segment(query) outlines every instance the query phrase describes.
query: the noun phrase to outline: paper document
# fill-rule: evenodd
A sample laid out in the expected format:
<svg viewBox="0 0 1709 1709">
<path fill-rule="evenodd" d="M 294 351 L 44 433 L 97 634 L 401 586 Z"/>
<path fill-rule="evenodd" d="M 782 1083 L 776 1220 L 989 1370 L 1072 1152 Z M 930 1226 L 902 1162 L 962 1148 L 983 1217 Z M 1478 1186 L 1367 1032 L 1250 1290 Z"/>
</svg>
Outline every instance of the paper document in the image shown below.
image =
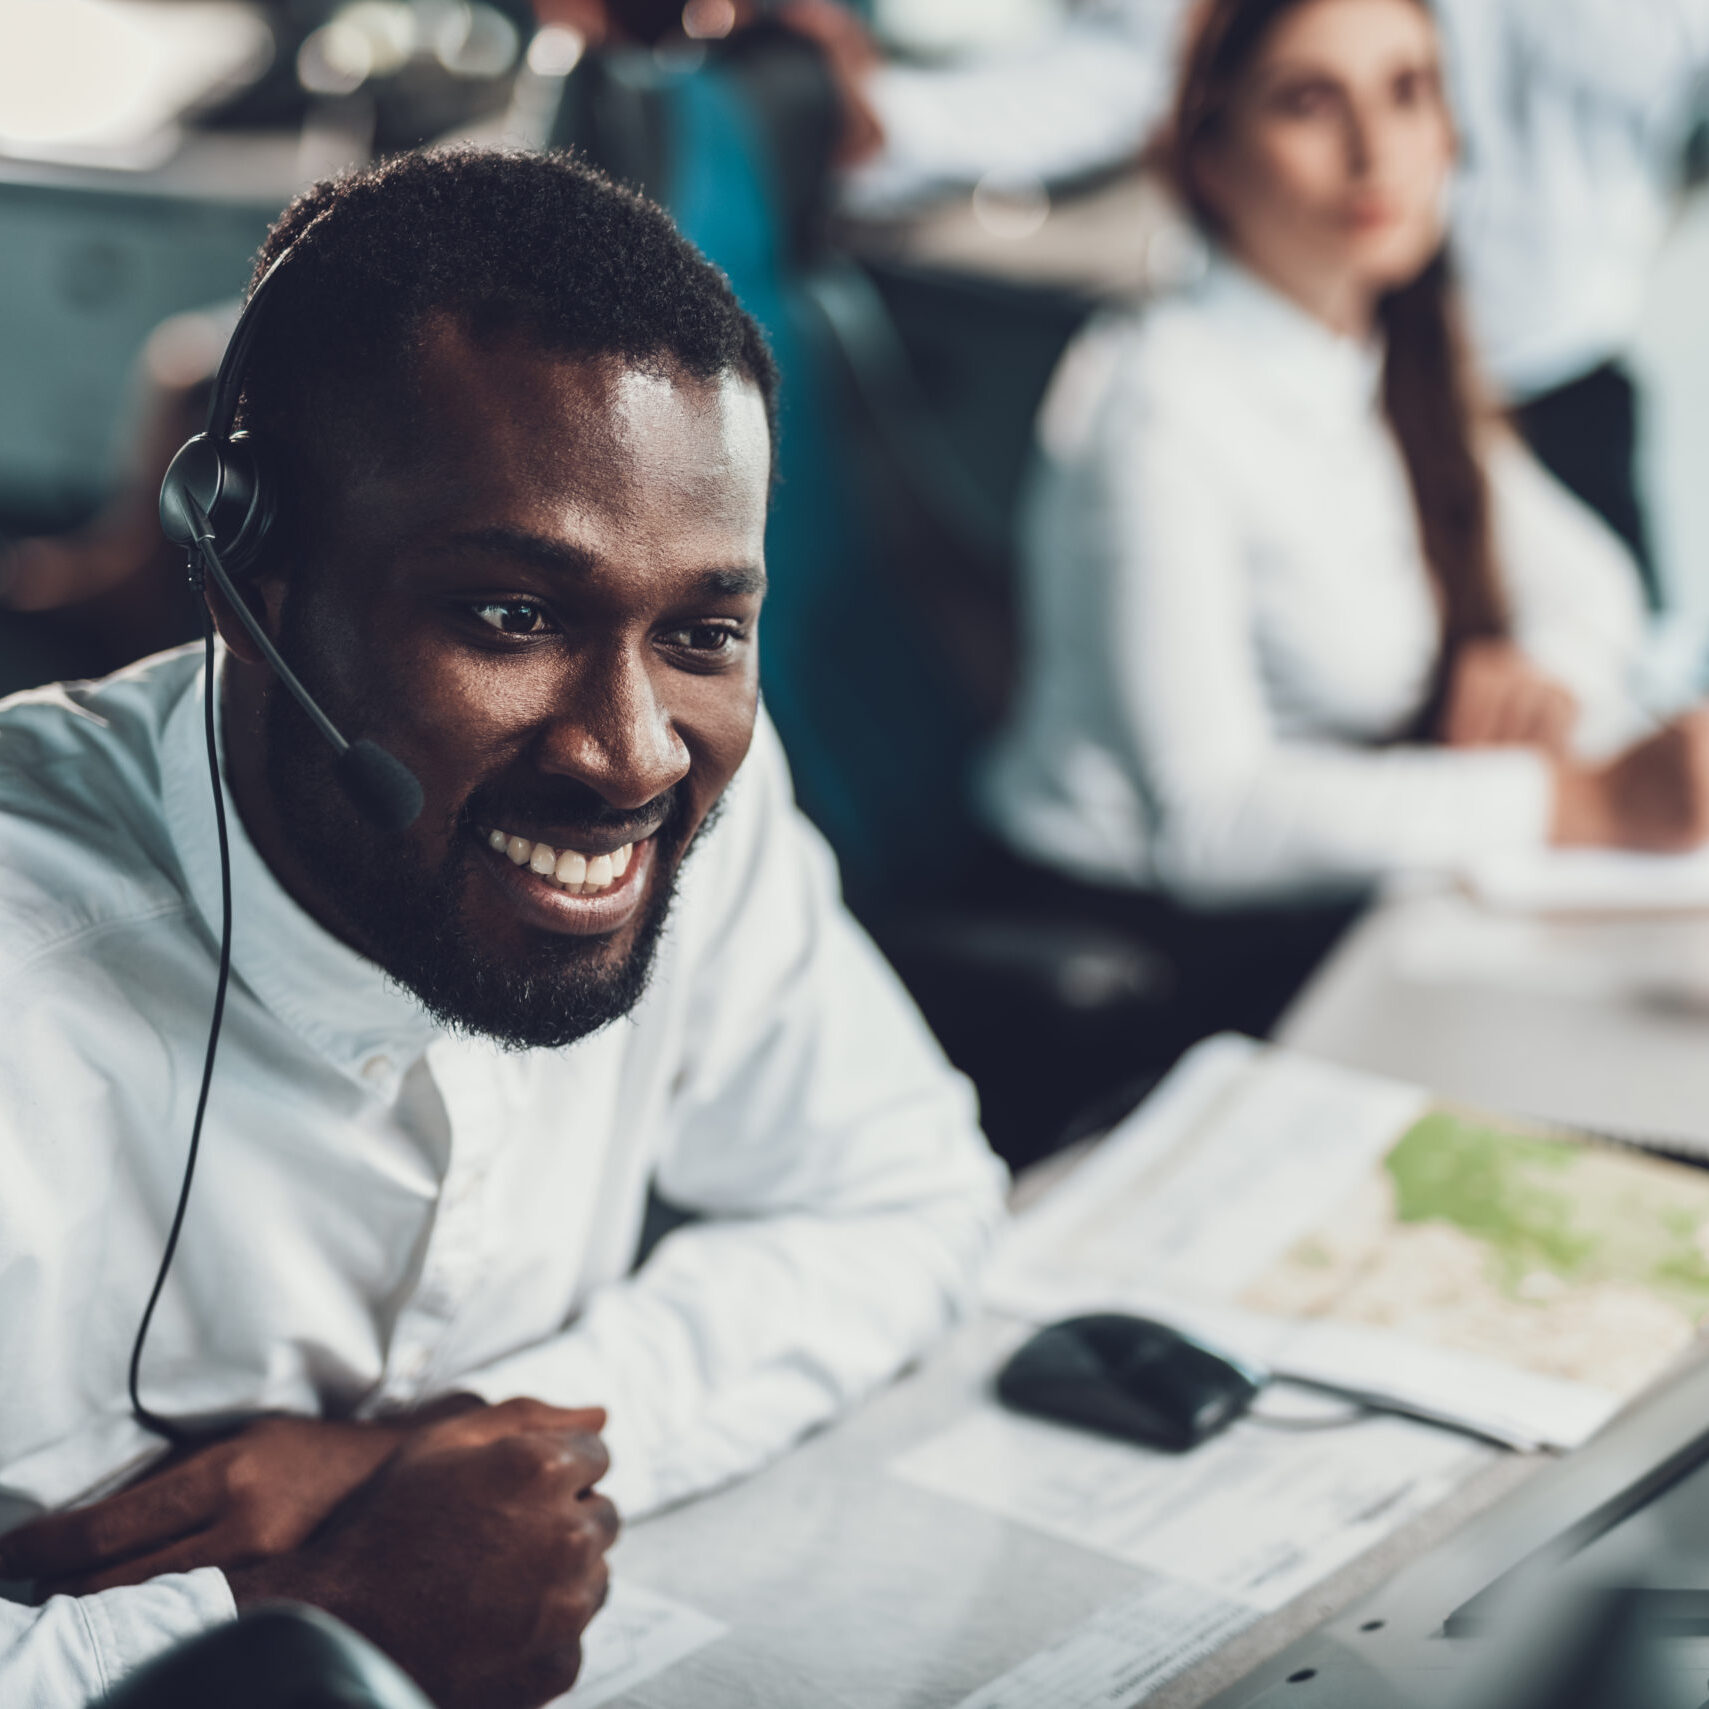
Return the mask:
<svg viewBox="0 0 1709 1709">
<path fill-rule="evenodd" d="M 959 1709 L 1125 1709 L 1210 1654 L 1258 1617 L 1252 1611 L 1183 1585 L 1160 1581 L 1156 1586 L 1101 1610 L 1080 1628 L 960 1702 Z"/>
<path fill-rule="evenodd" d="M 905 1480 L 1214 1594 L 1225 1603 L 1257 1612 L 1277 1609 L 1440 1500 L 1496 1452 L 1462 1436 L 1395 1418 L 1372 1417 L 1334 1429 L 1290 1432 L 1247 1420 L 1185 1455 L 1155 1450 L 984 1407 L 892 1462 L 891 1471 Z"/>
<path fill-rule="evenodd" d="M 613 1576 L 609 1599 L 583 1635 L 583 1666 L 574 1689 L 549 1704 L 548 1709 L 598 1709 L 707 1644 L 727 1634 L 728 1627 L 712 1617 L 638 1585 L 621 1576 Z"/>
<path fill-rule="evenodd" d="M 1232 1037 L 1202 1044 L 1080 1170 L 1017 1221 L 993 1269 L 991 1303 L 1039 1322 L 1085 1309 L 1126 1309 L 1166 1319 L 1280 1370 L 1412 1402 L 1513 1441 L 1574 1447 L 1682 1352 L 1709 1311 L 1709 1174 L 1674 1163 L 1440 1105 L 1420 1090 Z"/>
<path fill-rule="evenodd" d="M 1527 912 L 1663 912 L 1709 910 L 1709 850 L 1670 856 L 1601 849 L 1547 849 L 1491 856 L 1467 869 L 1463 876 L 1470 891 L 1491 908 Z"/>
</svg>

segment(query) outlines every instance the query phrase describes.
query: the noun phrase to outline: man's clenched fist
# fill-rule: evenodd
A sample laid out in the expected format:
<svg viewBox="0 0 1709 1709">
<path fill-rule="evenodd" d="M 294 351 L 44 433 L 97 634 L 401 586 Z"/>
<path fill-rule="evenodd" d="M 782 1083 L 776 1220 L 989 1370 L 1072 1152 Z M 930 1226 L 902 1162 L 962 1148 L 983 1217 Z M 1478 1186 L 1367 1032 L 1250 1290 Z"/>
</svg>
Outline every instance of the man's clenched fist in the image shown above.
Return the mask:
<svg viewBox="0 0 1709 1709">
<path fill-rule="evenodd" d="M 417 1431 L 302 1549 L 228 1573 L 238 1605 L 282 1597 L 321 1606 L 370 1638 L 411 1674 L 441 1709 L 535 1709 L 569 1688 L 579 1671 L 581 1634 L 607 1596 L 606 1553 L 619 1531 L 616 1509 L 593 1489 L 609 1465 L 604 1445 L 589 1427 L 601 1417 L 521 1400 L 469 1412 Z"/>
</svg>

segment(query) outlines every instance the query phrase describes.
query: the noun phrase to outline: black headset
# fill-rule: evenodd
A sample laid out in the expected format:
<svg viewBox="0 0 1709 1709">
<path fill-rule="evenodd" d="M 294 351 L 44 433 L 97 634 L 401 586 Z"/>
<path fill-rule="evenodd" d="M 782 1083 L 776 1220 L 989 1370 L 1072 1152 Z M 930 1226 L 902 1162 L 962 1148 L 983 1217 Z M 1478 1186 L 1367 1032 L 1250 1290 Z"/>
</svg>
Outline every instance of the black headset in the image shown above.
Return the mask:
<svg viewBox="0 0 1709 1709">
<path fill-rule="evenodd" d="M 229 982 L 232 932 L 232 902 L 228 825 L 216 742 L 215 627 L 205 592 L 210 579 L 280 680 L 335 751 L 338 780 L 360 812 L 383 831 L 401 832 L 419 817 L 424 795 L 418 778 L 391 753 L 366 738 L 348 742 L 286 663 L 238 585 L 256 575 L 280 511 L 280 482 L 263 441 L 235 427 L 245 376 L 266 303 L 302 241 L 301 236 L 271 264 L 249 296 L 224 353 L 214 383 L 206 428 L 178 450 L 164 477 L 158 506 L 166 538 L 187 549 L 190 580 L 199 594 L 204 624 L 204 727 L 220 857 L 222 920 L 217 983 L 204 1064 L 183 1179 L 163 1256 L 132 1347 L 127 1384 L 132 1413 L 139 1423 L 175 1444 L 191 1440 L 194 1433 L 146 1408 L 139 1395 L 139 1370 L 146 1337 L 176 1251 L 192 1187 Z"/>
<path fill-rule="evenodd" d="M 235 425 L 248 364 L 266 304 L 303 239 L 299 238 L 271 264 L 249 297 L 223 355 L 214 384 L 206 428 L 178 450 L 164 477 L 159 500 L 159 520 L 168 539 L 189 549 L 191 582 L 200 590 L 209 576 L 276 674 L 336 752 L 339 780 L 358 808 L 381 829 L 399 832 L 415 821 L 424 800 L 419 781 L 399 760 L 370 740 L 347 741 L 287 665 L 235 584 L 252 578 L 261 566 L 280 511 L 280 479 L 264 442 Z"/>
</svg>

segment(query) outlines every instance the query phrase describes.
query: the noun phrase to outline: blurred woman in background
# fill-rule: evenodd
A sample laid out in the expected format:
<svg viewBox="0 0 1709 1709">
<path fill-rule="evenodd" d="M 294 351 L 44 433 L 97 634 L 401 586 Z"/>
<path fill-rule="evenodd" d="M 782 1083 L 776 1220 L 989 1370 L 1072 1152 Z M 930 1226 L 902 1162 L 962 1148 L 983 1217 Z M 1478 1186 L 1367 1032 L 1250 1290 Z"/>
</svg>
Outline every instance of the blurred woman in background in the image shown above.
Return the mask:
<svg viewBox="0 0 1709 1709">
<path fill-rule="evenodd" d="M 1489 854 L 1556 843 L 1682 850 L 1709 835 L 1709 718 L 1699 711 L 1656 730 L 1629 690 L 1643 632 L 1637 575 L 1615 537 L 1543 472 L 1484 402 L 1458 333 L 1444 225 L 1455 132 L 1443 93 L 1437 34 L 1426 0 L 1209 0 L 1189 30 L 1169 149 L 1177 190 L 1211 245 L 1209 272 L 1190 292 L 1086 332 L 1065 360 L 1041 419 L 1041 465 L 1026 545 L 1029 661 L 1013 718 L 983 778 L 988 819 L 1021 862 L 1139 916 L 1192 976 L 1239 984 L 1246 999 L 1208 1023 L 1266 1026 L 1338 918 L 1295 905 L 1360 892 L 1397 869 L 1450 869 Z M 1284 908 L 1217 924 L 1181 904 L 1203 909 Z"/>
</svg>

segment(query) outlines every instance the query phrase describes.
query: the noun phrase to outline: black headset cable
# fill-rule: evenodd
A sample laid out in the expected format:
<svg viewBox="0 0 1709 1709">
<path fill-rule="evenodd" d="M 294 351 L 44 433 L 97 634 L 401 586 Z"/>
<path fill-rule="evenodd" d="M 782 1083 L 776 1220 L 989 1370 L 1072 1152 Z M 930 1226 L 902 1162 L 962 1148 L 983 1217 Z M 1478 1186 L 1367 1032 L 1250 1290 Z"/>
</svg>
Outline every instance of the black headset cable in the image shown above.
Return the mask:
<svg viewBox="0 0 1709 1709">
<path fill-rule="evenodd" d="M 201 602 L 204 625 L 204 726 L 218 840 L 222 912 L 217 983 L 199 1092 L 180 1192 L 157 1275 L 137 1331 L 130 1358 L 128 1386 L 132 1414 L 141 1425 L 177 1446 L 191 1438 L 185 1428 L 151 1411 L 139 1396 L 139 1372 L 146 1338 L 176 1252 L 193 1184 L 225 1007 L 230 972 L 233 916 L 229 838 L 216 734 L 215 625 L 205 597 Z M 202 584 L 200 548 L 192 550 L 192 580 L 200 592 Z"/>
</svg>

